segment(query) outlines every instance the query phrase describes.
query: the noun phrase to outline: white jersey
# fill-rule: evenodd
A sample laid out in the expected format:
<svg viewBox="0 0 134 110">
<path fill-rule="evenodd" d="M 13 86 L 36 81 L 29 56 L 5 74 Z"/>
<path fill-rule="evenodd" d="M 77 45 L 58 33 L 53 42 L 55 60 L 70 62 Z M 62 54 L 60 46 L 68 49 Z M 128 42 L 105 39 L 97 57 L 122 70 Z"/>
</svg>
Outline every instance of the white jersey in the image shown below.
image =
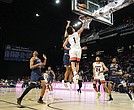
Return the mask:
<svg viewBox="0 0 134 110">
<path fill-rule="evenodd" d="M 104 79 L 104 77 L 103 73 L 97 74 L 101 71 L 103 71 L 103 63 L 101 61 L 98 65 L 95 61 L 93 64 L 94 72 L 94 79 Z"/>
<path fill-rule="evenodd" d="M 47 84 L 48 80 L 49 77 L 47 73 L 44 73 L 44 79 Z"/>
<path fill-rule="evenodd" d="M 81 48 L 80 43 L 80 38 L 77 32 L 72 33 L 74 34 L 68 36 L 69 41 L 71 50 L 72 48 L 76 49 L 80 49 Z"/>
</svg>

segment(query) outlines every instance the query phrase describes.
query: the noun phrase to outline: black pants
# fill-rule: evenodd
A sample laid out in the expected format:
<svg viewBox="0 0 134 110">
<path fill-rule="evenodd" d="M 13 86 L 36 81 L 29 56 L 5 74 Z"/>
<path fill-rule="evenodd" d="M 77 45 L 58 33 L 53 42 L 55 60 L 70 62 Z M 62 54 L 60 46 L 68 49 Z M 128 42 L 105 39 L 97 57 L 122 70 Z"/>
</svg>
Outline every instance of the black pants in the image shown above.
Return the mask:
<svg viewBox="0 0 134 110">
<path fill-rule="evenodd" d="M 79 91 L 81 89 L 82 85 L 82 80 L 78 80 Z"/>
</svg>

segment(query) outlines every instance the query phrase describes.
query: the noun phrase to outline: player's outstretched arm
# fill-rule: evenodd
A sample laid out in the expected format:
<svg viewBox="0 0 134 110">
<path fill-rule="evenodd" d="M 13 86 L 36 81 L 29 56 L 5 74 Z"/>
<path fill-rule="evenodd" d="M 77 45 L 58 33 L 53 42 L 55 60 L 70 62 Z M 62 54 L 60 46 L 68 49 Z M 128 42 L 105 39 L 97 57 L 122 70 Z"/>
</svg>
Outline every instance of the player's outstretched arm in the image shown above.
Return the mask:
<svg viewBox="0 0 134 110">
<path fill-rule="evenodd" d="M 67 23 L 64 35 L 64 37 L 67 37 L 68 36 L 67 31 L 68 26 L 69 27 L 71 21 L 68 21 L 67 19 Z"/>
</svg>

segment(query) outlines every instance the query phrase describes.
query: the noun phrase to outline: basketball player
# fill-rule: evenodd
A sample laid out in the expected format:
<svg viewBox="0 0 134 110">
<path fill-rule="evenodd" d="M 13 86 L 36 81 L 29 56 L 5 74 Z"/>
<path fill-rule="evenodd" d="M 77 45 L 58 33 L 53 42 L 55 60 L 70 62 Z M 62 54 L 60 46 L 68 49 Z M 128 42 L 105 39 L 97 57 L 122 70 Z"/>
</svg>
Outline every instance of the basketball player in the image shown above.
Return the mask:
<svg viewBox="0 0 134 110">
<path fill-rule="evenodd" d="M 48 77 L 48 88 L 50 92 L 51 95 L 53 91 L 53 89 L 52 85 L 54 78 L 55 80 L 55 74 L 53 70 L 52 70 L 50 66 L 49 66 L 47 71 Z"/>
<path fill-rule="evenodd" d="M 63 47 L 67 50 L 69 50 L 69 53 L 71 65 L 74 77 L 75 78 L 77 78 L 79 69 L 79 64 L 81 57 L 82 50 L 80 44 L 80 36 L 84 29 L 86 21 L 86 17 L 80 29 L 76 32 L 74 28 L 71 26 L 70 25 L 67 29 L 68 36 L 63 44 Z M 69 48 L 66 46 L 68 42 L 70 43 L 70 47 Z"/>
<path fill-rule="evenodd" d="M 42 73 L 41 68 L 44 68 L 45 64 L 46 66 L 46 61 L 47 59 L 45 55 L 43 53 L 44 62 L 40 62 L 42 61 L 38 58 L 38 53 L 39 52 L 35 51 L 34 50 L 32 58 L 30 60 L 30 69 L 32 70 L 31 73 L 31 81 L 30 86 L 27 86 L 29 87 L 25 89 L 25 90 L 19 98 L 17 98 L 17 103 L 21 108 L 21 102 L 23 98 L 31 89 L 35 88 L 38 81 L 42 82 L 41 83 L 42 89 L 41 87 L 41 92 L 40 97 L 37 102 L 43 104 L 44 103 L 42 99 L 44 95 L 46 87 L 46 85 L 43 75 L 42 77 Z"/>
<path fill-rule="evenodd" d="M 101 96 L 100 91 L 100 87 L 101 83 L 104 89 L 109 95 L 109 101 L 112 101 L 113 99 L 111 93 L 111 92 L 107 87 L 105 83 L 106 82 L 105 79 L 104 74 L 107 70 L 108 72 L 108 69 L 103 62 L 100 61 L 100 57 L 96 57 L 96 60 L 93 64 L 93 73 L 94 77 L 93 86 L 94 90 L 98 93 L 97 99 L 98 98 Z M 99 84 L 98 88 L 96 87 L 97 81 Z"/>
<path fill-rule="evenodd" d="M 69 86 L 70 90 L 73 88 L 71 86 L 72 82 L 72 78 L 73 74 L 72 76 L 72 70 L 70 61 L 69 50 L 65 49 L 64 48 L 64 52 L 63 61 L 65 68 L 66 66 L 66 71 L 64 75 L 64 85 L 67 89 L 68 85 L 67 87 L 67 81 L 69 81 L 70 85 Z M 64 36 L 65 40 L 68 36 L 67 29 L 69 27 L 70 23 L 70 21 L 67 21 L 67 24 Z M 69 48 L 70 48 L 70 43 L 68 42 L 66 46 Z M 88 48 L 85 46 L 80 49 L 85 50 Z"/>
<path fill-rule="evenodd" d="M 66 69 L 64 76 L 64 85 L 67 89 L 68 85 L 67 87 L 67 83 L 69 80 L 70 86 L 69 86 L 71 90 L 72 77 L 73 75 L 72 76 L 72 71 L 71 64 L 69 58 L 70 58 L 69 54 L 69 50 L 64 49 L 63 62 L 64 66 Z M 71 21 L 67 21 L 66 30 L 65 28 L 64 38 L 66 39 L 68 36 L 67 29 L 69 26 Z M 70 43 L 69 42 L 65 45 L 69 48 L 70 47 Z M 64 41 L 65 41 L 65 40 L 64 39 Z"/>
<path fill-rule="evenodd" d="M 127 93 L 130 99 L 133 100 L 134 100 L 132 97 L 132 96 L 123 86 L 120 81 L 120 77 L 122 74 L 122 69 L 120 65 L 118 63 L 117 65 L 117 60 L 118 59 L 114 58 L 112 59 L 112 63 L 108 66 L 109 70 L 109 81 L 108 86 L 111 90 L 112 88 L 115 89 L 116 93 L 117 92 L 119 87 L 121 89 L 126 93 Z"/>
</svg>

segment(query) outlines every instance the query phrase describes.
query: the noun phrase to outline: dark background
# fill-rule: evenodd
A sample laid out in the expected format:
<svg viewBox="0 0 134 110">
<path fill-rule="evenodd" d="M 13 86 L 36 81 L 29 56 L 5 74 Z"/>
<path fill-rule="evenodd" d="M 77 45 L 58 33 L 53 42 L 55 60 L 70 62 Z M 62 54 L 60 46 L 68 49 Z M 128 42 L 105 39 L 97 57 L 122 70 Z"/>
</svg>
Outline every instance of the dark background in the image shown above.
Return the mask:
<svg viewBox="0 0 134 110">
<path fill-rule="evenodd" d="M 62 63 L 63 51 L 62 45 L 64 32 L 66 24 L 66 20 L 71 20 L 72 24 L 78 19 L 78 15 L 74 14 L 71 10 L 71 0 L 61 0 L 61 3 L 56 5 L 54 0 L 4 0 L 6 1 L 2 0 L 0 2 L 0 51 L 1 49 L 0 56 L 0 63 L 1 67 L 0 76 L 2 78 L 7 78 L 10 76 L 23 76 L 30 75 L 29 64 L 29 62 L 6 61 L 4 59 L 4 53 L 5 45 L 7 44 L 20 46 L 32 48 L 33 50 L 37 50 L 40 54 L 39 57 L 42 58 L 42 53 L 44 53 L 48 56 L 47 66 L 52 66 L 52 69 L 56 70 L 56 67 L 62 66 L 63 62 Z M 119 11 L 119 12 L 114 13 L 114 24 L 115 26 L 121 24 L 124 19 L 125 18 L 129 17 L 133 17 L 134 14 L 133 9 L 133 3 L 132 5 Z M 104 43 L 102 40 L 99 46 L 99 43 L 91 45 L 87 45 L 89 46 L 88 52 L 95 50 L 99 47 L 100 48 L 106 47 L 106 43 L 108 48 L 112 47 L 115 44 L 109 43 L 107 43 L 112 41 L 110 40 L 108 41 L 104 40 Z M 103 29 L 109 26 L 102 24 L 95 21 L 94 20 L 91 24 L 91 30 L 89 30 L 89 34 L 93 28 L 99 29 Z M 125 38 L 123 39 L 127 39 L 128 45 L 133 42 L 132 41 L 132 35 L 131 37 Z M 40 16 L 38 18 L 36 15 L 37 12 Z M 113 42 L 115 42 L 114 39 Z"/>
</svg>

